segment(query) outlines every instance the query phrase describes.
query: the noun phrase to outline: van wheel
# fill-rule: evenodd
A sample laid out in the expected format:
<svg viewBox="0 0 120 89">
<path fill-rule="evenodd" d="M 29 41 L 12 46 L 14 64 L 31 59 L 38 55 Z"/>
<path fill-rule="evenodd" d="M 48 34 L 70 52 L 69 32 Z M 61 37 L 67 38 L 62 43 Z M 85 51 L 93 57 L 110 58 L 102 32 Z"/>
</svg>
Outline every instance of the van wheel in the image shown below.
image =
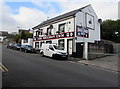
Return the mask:
<svg viewBox="0 0 120 89">
<path fill-rule="evenodd" d="M 27 53 L 27 50 L 25 50 L 25 53 Z"/>
<path fill-rule="evenodd" d="M 44 57 L 44 53 L 42 51 L 41 56 Z"/>
<path fill-rule="evenodd" d="M 54 54 L 53 53 L 52 57 L 54 60 L 56 58 Z"/>
</svg>

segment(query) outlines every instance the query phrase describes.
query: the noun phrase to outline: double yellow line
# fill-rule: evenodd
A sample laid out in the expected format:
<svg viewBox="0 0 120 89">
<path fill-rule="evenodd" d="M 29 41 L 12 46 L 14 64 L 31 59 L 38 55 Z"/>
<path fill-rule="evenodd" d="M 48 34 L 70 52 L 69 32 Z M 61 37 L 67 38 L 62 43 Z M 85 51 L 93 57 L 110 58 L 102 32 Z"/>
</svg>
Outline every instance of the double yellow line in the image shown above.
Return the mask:
<svg viewBox="0 0 120 89">
<path fill-rule="evenodd" d="M 2 70 L 2 72 L 7 72 L 8 70 L 5 66 L 0 63 L 0 70 Z"/>
</svg>

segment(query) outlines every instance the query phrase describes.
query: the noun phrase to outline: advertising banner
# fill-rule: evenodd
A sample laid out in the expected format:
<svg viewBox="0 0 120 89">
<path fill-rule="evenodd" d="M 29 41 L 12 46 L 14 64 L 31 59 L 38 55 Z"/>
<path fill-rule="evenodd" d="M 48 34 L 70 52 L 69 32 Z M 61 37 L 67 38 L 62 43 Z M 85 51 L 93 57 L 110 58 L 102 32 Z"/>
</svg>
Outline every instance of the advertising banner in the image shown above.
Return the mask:
<svg viewBox="0 0 120 89">
<path fill-rule="evenodd" d="M 51 35 L 40 37 L 33 38 L 34 41 L 46 40 L 53 39 L 65 38 L 74 37 L 74 35 L 75 37 L 74 32 L 65 32 L 67 33 L 63 33 L 52 35 Z"/>
<path fill-rule="evenodd" d="M 89 30 L 86 28 L 81 27 L 83 26 L 76 26 L 76 36 L 81 37 L 89 38 Z"/>
</svg>

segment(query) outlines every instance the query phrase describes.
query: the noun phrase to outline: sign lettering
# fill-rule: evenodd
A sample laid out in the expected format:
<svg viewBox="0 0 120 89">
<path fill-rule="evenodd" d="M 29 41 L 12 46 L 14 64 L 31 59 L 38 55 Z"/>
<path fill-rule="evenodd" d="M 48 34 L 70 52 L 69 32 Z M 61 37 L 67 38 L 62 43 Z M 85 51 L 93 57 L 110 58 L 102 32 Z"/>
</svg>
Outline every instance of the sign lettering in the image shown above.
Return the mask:
<svg viewBox="0 0 120 89">
<path fill-rule="evenodd" d="M 68 37 L 74 37 L 74 32 L 68 32 L 64 33 L 58 34 L 47 36 L 37 38 L 33 38 L 34 41 L 47 40 L 52 39 L 56 39 Z"/>
</svg>

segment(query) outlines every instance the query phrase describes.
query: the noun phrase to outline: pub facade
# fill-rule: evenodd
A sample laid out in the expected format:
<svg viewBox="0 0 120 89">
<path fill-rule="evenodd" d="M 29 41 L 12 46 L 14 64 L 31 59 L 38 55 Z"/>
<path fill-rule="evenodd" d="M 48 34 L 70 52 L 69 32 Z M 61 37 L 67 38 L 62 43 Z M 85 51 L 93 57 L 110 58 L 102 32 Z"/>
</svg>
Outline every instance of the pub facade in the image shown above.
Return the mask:
<svg viewBox="0 0 120 89">
<path fill-rule="evenodd" d="M 36 26 L 32 28 L 33 30 L 33 47 L 37 49 L 41 49 L 40 48 L 42 44 L 43 43 L 47 43 L 60 45 L 60 47 L 67 51 L 70 56 L 78 57 L 83 58 L 83 56 L 87 55 L 88 43 L 94 43 L 96 41 L 100 41 L 100 18 L 99 20 L 91 5 L 87 5 L 87 6 L 80 8 L 70 12 L 64 14 L 48 20 L 43 22 Z"/>
</svg>

